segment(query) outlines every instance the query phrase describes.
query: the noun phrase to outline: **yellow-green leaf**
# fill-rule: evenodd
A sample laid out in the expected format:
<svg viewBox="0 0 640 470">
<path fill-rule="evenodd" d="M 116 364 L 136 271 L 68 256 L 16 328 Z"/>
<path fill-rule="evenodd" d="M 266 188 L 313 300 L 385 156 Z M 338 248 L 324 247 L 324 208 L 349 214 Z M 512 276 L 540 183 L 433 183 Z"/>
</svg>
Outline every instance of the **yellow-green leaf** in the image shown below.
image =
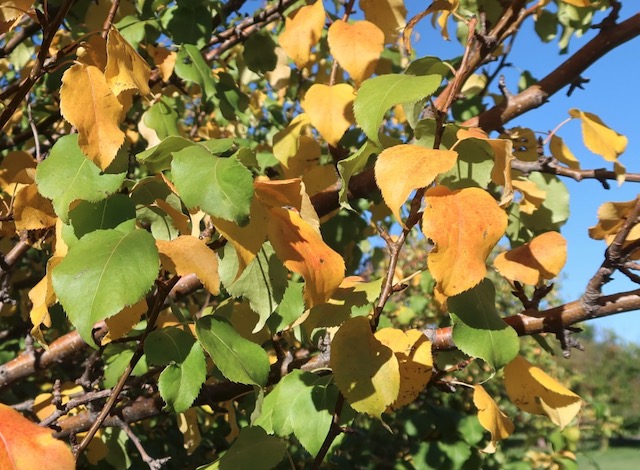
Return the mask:
<svg viewBox="0 0 640 470">
<path fill-rule="evenodd" d="M 331 345 L 331 364 L 336 384 L 354 410 L 379 418 L 389 405 L 397 399 L 400 389 L 400 371 L 398 361 L 392 350 L 383 344 L 373 335 L 369 321 L 367 317 L 356 317 L 346 321 L 340 328 L 333 339 Z"/>
<path fill-rule="evenodd" d="M 413 190 L 429 186 L 437 176 L 450 170 L 456 163 L 458 154 L 454 151 L 433 149 L 429 149 L 421 146 L 408 144 L 394 146 L 383 150 L 378 157 L 375 164 L 375 174 L 376 182 L 380 189 L 385 202 L 400 223 L 405 226 L 399 211 Z"/>
</svg>

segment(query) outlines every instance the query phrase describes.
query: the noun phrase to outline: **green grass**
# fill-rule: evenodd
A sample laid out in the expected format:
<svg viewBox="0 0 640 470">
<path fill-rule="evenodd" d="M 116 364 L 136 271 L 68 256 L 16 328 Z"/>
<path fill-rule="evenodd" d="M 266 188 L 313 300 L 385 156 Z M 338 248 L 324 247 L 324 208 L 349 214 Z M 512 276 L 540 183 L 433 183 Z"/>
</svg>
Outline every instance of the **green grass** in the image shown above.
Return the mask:
<svg viewBox="0 0 640 470">
<path fill-rule="evenodd" d="M 640 447 L 611 447 L 603 452 L 597 450 L 583 451 L 578 451 L 577 456 L 578 468 L 581 470 L 637 470 L 640 462 Z"/>
</svg>

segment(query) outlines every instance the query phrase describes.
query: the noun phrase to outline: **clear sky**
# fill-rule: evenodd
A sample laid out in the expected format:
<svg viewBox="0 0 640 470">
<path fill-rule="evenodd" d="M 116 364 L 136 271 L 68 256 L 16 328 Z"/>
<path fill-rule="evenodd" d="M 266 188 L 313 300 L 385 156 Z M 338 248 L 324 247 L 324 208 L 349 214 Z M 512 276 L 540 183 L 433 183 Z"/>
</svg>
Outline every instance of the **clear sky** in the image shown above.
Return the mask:
<svg viewBox="0 0 640 470">
<path fill-rule="evenodd" d="M 571 97 L 566 97 L 566 88 L 550 98 L 550 102 L 510 122 L 507 127 L 523 126 L 538 131 L 548 131 L 567 118 L 569 109 L 576 108 L 596 114 L 609 126 L 629 139 L 628 150 L 619 158 L 629 172 L 640 173 L 640 126 L 637 115 L 640 99 L 637 89 L 640 67 L 639 60 L 640 39 L 635 39 L 617 48 L 586 71 L 583 76 L 590 79 L 584 90 L 576 89 Z M 570 192 L 571 217 L 561 231 L 568 241 L 568 260 L 563 272 L 562 295 L 565 300 L 579 299 L 588 281 L 602 263 L 605 245 L 603 241 L 592 240 L 588 235 L 588 228 L 597 222 L 597 209 L 603 203 L 609 201 L 627 201 L 635 198 L 640 191 L 640 183 L 627 183 L 619 187 L 613 181 L 610 190 L 605 190 L 596 180 L 588 180 L 578 183 L 568 179 L 563 179 Z M 516 41 L 516 46 L 508 58 L 514 68 L 505 70 L 506 82 L 509 89 L 515 94 L 520 73 L 528 69 L 536 79 L 542 78 L 591 39 L 598 31 L 591 31 L 581 38 L 572 38 L 566 55 L 559 55 L 557 41 L 545 44 L 538 39 L 531 20 L 526 22 Z M 444 43 L 437 32 L 431 27 L 430 18 L 425 18 L 416 29 L 421 37 L 413 44 L 420 56 L 433 55 L 445 60 L 461 54 L 462 48 L 453 35 L 455 30 L 451 27 L 452 41 Z M 583 146 L 579 121 L 572 121 L 561 129 L 559 134 L 579 160 L 583 169 L 605 168 L 612 169 L 612 164 L 593 154 Z M 592 321 L 594 326 L 613 330 L 624 339 L 640 343 L 640 312 L 630 312 Z M 604 289 L 605 294 L 638 288 L 623 275 L 619 274 Z M 638 12 L 638 2 L 623 2 L 621 21 Z M 418 11 L 415 7 L 427 4 L 420 2 L 405 2 L 410 7 L 409 18 Z M 595 21 L 600 22 L 602 14 Z"/>
</svg>

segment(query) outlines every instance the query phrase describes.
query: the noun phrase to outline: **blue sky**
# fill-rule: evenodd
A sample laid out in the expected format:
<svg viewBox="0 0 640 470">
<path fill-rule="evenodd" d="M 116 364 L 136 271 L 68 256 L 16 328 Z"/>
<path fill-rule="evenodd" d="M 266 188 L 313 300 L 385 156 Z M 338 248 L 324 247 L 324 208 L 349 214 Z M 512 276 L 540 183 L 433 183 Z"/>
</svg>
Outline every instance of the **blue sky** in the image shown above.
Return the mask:
<svg viewBox="0 0 640 470">
<path fill-rule="evenodd" d="M 609 126 L 629 139 L 628 150 L 619 158 L 629 172 L 640 173 L 640 125 L 637 115 L 640 99 L 636 91 L 640 69 L 638 54 L 640 43 L 640 39 L 627 43 L 615 49 L 585 72 L 583 76 L 590 79 L 584 90 L 576 89 L 571 97 L 566 97 L 566 88 L 553 96 L 548 103 L 510 122 L 507 127 L 528 127 L 536 131 L 548 131 L 567 118 L 569 109 L 576 108 L 596 114 Z M 635 198 L 640 191 L 640 183 L 626 183 L 619 187 L 613 181 L 610 190 L 605 190 L 596 180 L 587 180 L 579 183 L 563 179 L 569 190 L 571 215 L 561 232 L 568 241 L 568 260 L 563 272 L 562 295 L 565 300 L 575 300 L 584 292 L 584 288 L 603 260 L 604 242 L 589 239 L 588 228 L 596 223 L 598 206 L 607 201 L 627 201 Z M 519 74 L 524 70 L 529 70 L 535 78 L 542 78 L 591 39 L 597 32 L 591 31 L 581 38 L 572 38 L 566 55 L 559 55 L 557 40 L 547 44 L 541 43 L 533 29 L 533 21 L 529 20 L 525 24 L 509 57 L 514 68 L 505 70 L 507 86 L 516 93 Z M 419 56 L 433 55 L 445 60 L 461 54 L 462 48 L 455 38 L 445 44 L 438 33 L 431 27 L 430 18 L 426 18 L 415 28 L 421 37 L 413 44 Z M 579 121 L 572 121 L 561 129 L 559 134 L 580 161 L 583 169 L 606 168 L 612 169 L 611 164 L 587 150 L 583 145 Z M 640 311 L 621 314 L 590 322 L 601 329 L 611 329 L 626 340 L 640 343 Z M 603 288 L 605 293 L 613 293 L 638 287 L 621 274 Z M 621 21 L 638 12 L 629 7 L 635 2 L 625 2 L 621 14 Z M 422 2 L 406 2 L 423 8 Z M 409 18 L 419 10 L 412 9 L 409 13 Z"/>
</svg>

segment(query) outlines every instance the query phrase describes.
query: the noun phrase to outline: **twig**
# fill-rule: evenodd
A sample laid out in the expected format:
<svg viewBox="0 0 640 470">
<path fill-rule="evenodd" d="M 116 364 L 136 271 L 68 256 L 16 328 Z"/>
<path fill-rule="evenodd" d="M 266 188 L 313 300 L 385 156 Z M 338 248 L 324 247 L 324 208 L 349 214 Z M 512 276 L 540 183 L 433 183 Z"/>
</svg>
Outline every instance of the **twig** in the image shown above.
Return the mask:
<svg viewBox="0 0 640 470">
<path fill-rule="evenodd" d="M 40 145 L 37 127 L 36 126 L 33 120 L 31 105 L 30 102 L 27 106 L 28 120 L 33 136 L 35 148 L 36 156 L 36 160 L 39 164 L 42 160 L 40 150 Z"/>
<path fill-rule="evenodd" d="M 160 470 L 164 464 L 168 462 L 172 457 L 167 457 L 160 459 L 155 459 L 149 456 L 139 439 L 127 423 L 117 416 L 115 416 L 115 422 L 117 426 L 125 432 L 140 454 L 143 460 L 151 470 Z"/>
<path fill-rule="evenodd" d="M 107 39 L 109 32 L 112 26 L 120 4 L 120 0 L 112 0 L 112 4 L 107 17 L 104 23 L 103 28 L 101 35 L 103 39 Z"/>
<path fill-rule="evenodd" d="M 348 0 L 345 6 L 345 10 L 343 15 L 341 19 L 344 22 L 348 22 L 349 16 L 353 13 L 353 9 L 355 0 Z M 334 59 L 332 65 L 329 82 L 329 86 L 334 86 L 338 68 L 338 62 Z"/>
<path fill-rule="evenodd" d="M 340 393 L 337 398 L 336 404 L 332 418 L 330 428 L 321 447 L 312 464 L 311 469 L 316 470 L 319 468 L 336 437 L 342 433 L 342 429 L 340 426 L 340 419 L 344 403 L 344 396 Z"/>
</svg>

